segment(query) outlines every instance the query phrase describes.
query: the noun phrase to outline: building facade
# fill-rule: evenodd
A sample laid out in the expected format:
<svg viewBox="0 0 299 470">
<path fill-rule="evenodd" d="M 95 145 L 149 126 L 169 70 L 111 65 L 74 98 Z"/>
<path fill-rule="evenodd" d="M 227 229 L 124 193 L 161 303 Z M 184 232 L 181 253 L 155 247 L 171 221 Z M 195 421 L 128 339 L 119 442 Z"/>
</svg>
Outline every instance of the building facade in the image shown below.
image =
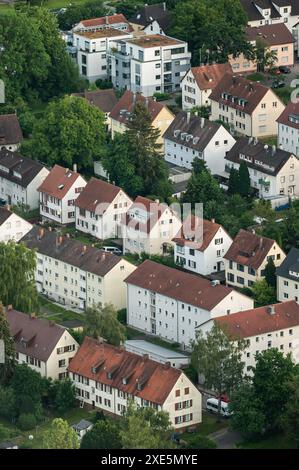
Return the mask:
<svg viewBox="0 0 299 470">
<path fill-rule="evenodd" d="M 278 145 L 283 149 L 299 157 L 299 103 L 294 103 L 290 101 L 283 112 L 277 119 L 278 125 Z"/>
<path fill-rule="evenodd" d="M 276 270 L 277 282 L 277 297 L 279 301 L 284 302 L 290 300 L 294 300 L 299 304 L 299 292 L 298 294 L 299 286 L 299 250 L 293 246 L 290 251 L 284 260 L 281 264 Z"/>
<path fill-rule="evenodd" d="M 32 225 L 30 223 L 11 211 L 8 207 L 0 207 L 0 242 L 4 242 L 13 241 L 17 242 L 27 233 L 32 229 Z"/>
</svg>

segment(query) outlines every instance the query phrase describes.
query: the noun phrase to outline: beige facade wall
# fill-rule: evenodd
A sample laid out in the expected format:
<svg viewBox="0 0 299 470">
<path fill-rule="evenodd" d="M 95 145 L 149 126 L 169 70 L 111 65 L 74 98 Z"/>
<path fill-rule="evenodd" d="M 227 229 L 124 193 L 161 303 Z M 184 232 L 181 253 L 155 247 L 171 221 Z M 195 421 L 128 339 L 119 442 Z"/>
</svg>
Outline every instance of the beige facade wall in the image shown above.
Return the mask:
<svg viewBox="0 0 299 470">
<path fill-rule="evenodd" d="M 252 136 L 257 138 L 262 137 L 274 135 L 278 135 L 278 125 L 276 121 L 285 109 L 285 106 L 277 95 L 270 89 L 255 109 L 252 115 Z"/>
</svg>

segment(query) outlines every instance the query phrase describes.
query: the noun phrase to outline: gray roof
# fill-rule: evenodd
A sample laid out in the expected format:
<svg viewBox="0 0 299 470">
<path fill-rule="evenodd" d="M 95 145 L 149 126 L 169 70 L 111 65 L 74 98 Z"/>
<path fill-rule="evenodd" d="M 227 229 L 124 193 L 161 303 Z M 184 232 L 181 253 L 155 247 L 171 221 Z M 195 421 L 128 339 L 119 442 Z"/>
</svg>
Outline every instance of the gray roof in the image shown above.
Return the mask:
<svg viewBox="0 0 299 470">
<path fill-rule="evenodd" d="M 40 172 L 44 168 L 42 164 L 37 161 L 31 159 L 23 156 L 17 152 L 12 152 L 3 148 L 0 152 L 0 166 L 5 167 L 9 172 L 3 171 L 0 167 L 0 176 L 21 186 L 26 188 Z M 15 172 L 21 175 L 21 179 L 13 174 Z"/>
<path fill-rule="evenodd" d="M 240 164 L 242 160 L 245 161 L 248 167 L 252 168 L 269 175 L 276 176 L 292 155 L 292 154 L 284 150 L 278 148 L 266 145 L 262 142 L 256 141 L 251 138 L 242 137 L 235 143 L 231 150 L 227 152 L 225 159 L 231 162 Z M 246 160 L 239 155 L 246 156 Z"/>
<path fill-rule="evenodd" d="M 60 325 L 67 329 L 70 329 L 82 327 L 84 326 L 84 322 L 81 320 L 66 320 L 59 323 Z"/>
<path fill-rule="evenodd" d="M 283 262 L 282 263 L 276 270 L 276 275 L 279 276 L 290 279 L 290 280 L 294 280 L 299 282 L 299 277 L 294 276 L 289 273 L 291 271 L 298 273 L 299 273 L 299 249 L 293 247 L 287 255 Z"/>
<path fill-rule="evenodd" d="M 35 249 L 42 254 L 74 266 L 80 269 L 100 276 L 104 276 L 119 263 L 123 262 L 122 258 L 94 247 L 90 245 L 86 245 L 72 238 L 65 236 L 61 236 L 56 232 L 43 229 L 35 225 L 31 231 L 26 234 L 21 240 L 29 249 Z"/>
<path fill-rule="evenodd" d="M 12 212 L 5 207 L 0 207 L 0 227 L 12 214 Z"/>
<path fill-rule="evenodd" d="M 23 140 L 23 136 L 21 128 L 16 114 L 7 114 L 5 115 L 0 115 L 0 149 L 2 145 L 19 144 Z"/>
<path fill-rule="evenodd" d="M 181 359 L 190 357 L 179 352 L 169 349 L 160 346 L 144 340 L 126 340 L 125 343 L 125 348 L 126 350 L 126 346 L 130 346 L 140 350 L 141 353 L 150 353 L 158 355 L 165 358 L 166 359 L 172 358 L 173 359 Z"/>
<path fill-rule="evenodd" d="M 78 432 L 79 431 L 88 429 L 89 427 L 93 425 L 93 423 L 87 420 L 83 419 L 81 421 L 72 425 L 73 429 L 74 429 Z"/>
<path fill-rule="evenodd" d="M 188 184 L 188 180 L 184 180 L 186 181 L 183 181 L 175 183 L 172 184 L 173 189 L 172 192 L 173 196 L 174 194 L 178 194 L 186 191 Z"/>
<path fill-rule="evenodd" d="M 149 5 L 146 4 L 139 9 L 137 11 L 134 16 L 129 19 L 130 23 L 137 24 L 141 25 L 145 27 L 155 20 L 159 23 L 160 27 L 166 32 L 170 26 L 170 22 L 171 16 L 169 11 L 164 7 L 164 3 L 155 4 Z"/>
<path fill-rule="evenodd" d="M 221 126 L 221 124 L 209 121 L 209 120 L 193 115 L 188 117 L 188 113 L 182 111 L 177 115 L 164 134 L 163 138 L 192 149 L 201 152 L 204 150 L 212 138 Z"/>
</svg>

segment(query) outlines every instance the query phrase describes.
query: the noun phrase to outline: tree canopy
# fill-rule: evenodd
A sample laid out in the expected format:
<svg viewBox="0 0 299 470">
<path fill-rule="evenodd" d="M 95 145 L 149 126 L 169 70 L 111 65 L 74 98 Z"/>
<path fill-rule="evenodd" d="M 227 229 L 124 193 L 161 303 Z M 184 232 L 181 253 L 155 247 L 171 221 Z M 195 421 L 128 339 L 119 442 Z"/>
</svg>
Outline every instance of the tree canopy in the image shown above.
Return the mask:
<svg viewBox="0 0 299 470">
<path fill-rule="evenodd" d="M 80 447 L 82 449 L 121 449 L 122 445 L 120 437 L 120 428 L 118 424 L 109 419 L 105 419 L 96 422 L 92 429 L 85 434 L 82 439 Z"/>
<path fill-rule="evenodd" d="M 4 363 L 0 362 L 0 384 L 7 384 L 12 375 L 15 368 L 15 351 L 14 342 L 10 332 L 9 325 L 5 315 L 4 308 L 0 302 L 0 338 L 4 343 Z"/>
<path fill-rule="evenodd" d="M 103 338 L 111 344 L 116 345 L 120 345 L 125 339 L 125 327 L 118 320 L 117 316 L 117 312 L 112 304 L 107 304 L 103 307 L 90 307 L 86 309 L 85 324 L 85 330 L 86 334 L 97 339 L 99 337 Z"/>
<path fill-rule="evenodd" d="M 70 426 L 69 426 L 68 422 L 60 418 L 57 418 L 52 421 L 50 428 L 44 432 L 43 437 L 43 449 L 79 449 L 79 442 L 78 437 L 74 429 Z"/>
</svg>

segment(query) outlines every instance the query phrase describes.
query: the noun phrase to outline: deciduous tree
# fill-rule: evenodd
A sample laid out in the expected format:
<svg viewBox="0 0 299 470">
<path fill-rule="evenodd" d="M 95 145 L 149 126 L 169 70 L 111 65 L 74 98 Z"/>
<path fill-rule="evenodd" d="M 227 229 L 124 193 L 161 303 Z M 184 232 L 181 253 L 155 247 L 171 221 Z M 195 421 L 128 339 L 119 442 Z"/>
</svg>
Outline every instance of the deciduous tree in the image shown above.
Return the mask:
<svg viewBox="0 0 299 470">
<path fill-rule="evenodd" d="M 122 445 L 120 437 L 120 428 L 118 424 L 109 419 L 103 420 L 97 422 L 90 431 L 89 431 L 83 436 L 80 447 L 82 449 L 121 449 Z"/>
<path fill-rule="evenodd" d="M 4 343 L 4 362 L 0 361 L 0 384 L 7 384 L 13 373 L 16 365 L 15 360 L 15 351 L 14 342 L 10 332 L 9 325 L 5 315 L 4 308 L 0 302 L 0 338 Z"/>
<path fill-rule="evenodd" d="M 97 338 L 101 337 L 108 341 L 109 344 L 118 345 L 125 340 L 125 328 L 118 320 L 117 316 L 117 312 L 112 304 L 107 304 L 103 307 L 91 307 L 86 310 L 85 327 L 86 334 L 92 337 Z"/>
<path fill-rule="evenodd" d="M 69 426 L 68 422 L 60 418 L 57 418 L 52 421 L 50 428 L 44 432 L 43 439 L 43 443 L 42 448 L 47 449 L 79 449 L 79 442 L 78 437 L 74 429 L 70 426 Z"/>
</svg>

